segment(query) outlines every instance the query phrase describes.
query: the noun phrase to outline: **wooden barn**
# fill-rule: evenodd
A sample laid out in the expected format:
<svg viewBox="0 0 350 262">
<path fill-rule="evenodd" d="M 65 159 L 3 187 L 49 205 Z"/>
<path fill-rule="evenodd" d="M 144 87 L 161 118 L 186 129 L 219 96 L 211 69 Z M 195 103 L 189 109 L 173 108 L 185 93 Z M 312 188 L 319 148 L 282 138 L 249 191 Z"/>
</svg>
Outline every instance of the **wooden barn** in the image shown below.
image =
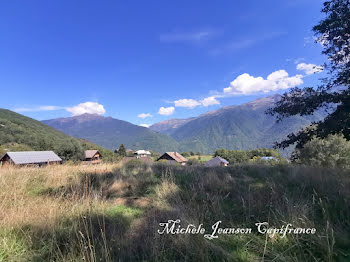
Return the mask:
<svg viewBox="0 0 350 262">
<path fill-rule="evenodd" d="M 102 157 L 101 153 L 97 150 L 86 150 L 85 153 L 85 161 L 94 163 L 98 163 L 101 162 L 102 158 Z"/>
<path fill-rule="evenodd" d="M 182 165 L 186 165 L 187 159 L 177 152 L 166 152 L 160 157 L 159 157 L 157 161 L 163 160 L 167 160 L 169 162 L 178 163 Z"/>
<path fill-rule="evenodd" d="M 53 151 L 25 151 L 21 152 L 7 152 L 0 160 L 1 165 L 9 165 L 24 166 L 31 165 L 38 166 L 42 166 L 50 164 L 62 164 L 62 159 L 56 155 Z"/>
</svg>

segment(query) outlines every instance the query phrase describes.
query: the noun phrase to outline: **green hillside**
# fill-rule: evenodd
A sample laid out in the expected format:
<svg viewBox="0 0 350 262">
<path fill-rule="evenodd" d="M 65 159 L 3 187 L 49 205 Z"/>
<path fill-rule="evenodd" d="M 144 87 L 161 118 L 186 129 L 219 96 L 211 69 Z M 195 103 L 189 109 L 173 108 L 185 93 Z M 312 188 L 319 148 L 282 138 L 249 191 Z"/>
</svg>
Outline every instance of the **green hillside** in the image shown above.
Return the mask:
<svg viewBox="0 0 350 262">
<path fill-rule="evenodd" d="M 51 150 L 57 153 L 63 160 L 77 160 L 82 159 L 84 150 L 89 149 L 97 149 L 104 152 L 100 152 L 110 158 L 112 151 L 104 149 L 87 141 L 80 141 L 40 122 L 9 110 L 4 109 L 0 109 L 0 154 L 1 154 L 7 151 L 17 151 L 40 150 Z"/>
</svg>

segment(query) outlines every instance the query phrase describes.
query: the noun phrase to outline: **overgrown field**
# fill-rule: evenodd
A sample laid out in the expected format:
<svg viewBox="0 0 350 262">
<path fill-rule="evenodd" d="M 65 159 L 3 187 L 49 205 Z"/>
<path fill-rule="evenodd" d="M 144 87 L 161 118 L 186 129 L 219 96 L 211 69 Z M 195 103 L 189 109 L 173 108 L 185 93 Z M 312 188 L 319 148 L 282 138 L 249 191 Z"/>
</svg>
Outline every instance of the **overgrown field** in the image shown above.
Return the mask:
<svg viewBox="0 0 350 262">
<path fill-rule="evenodd" d="M 105 164 L 93 166 L 74 165 L 52 166 L 44 168 L 0 168 L 0 261 L 285 261 L 350 261 L 350 175 L 348 171 L 291 166 L 240 165 L 223 168 L 209 168 L 201 166 L 172 166 L 164 164 L 146 165 L 135 160 L 124 164 Z M 217 239 L 207 240 L 202 234 L 184 235 L 158 234 L 159 224 L 170 219 L 180 219 L 184 226 L 190 223 L 197 225 L 203 223 L 209 234 L 213 223 L 221 219 L 223 227 L 253 227 L 252 234 L 219 235 Z M 295 227 L 316 227 L 316 234 L 289 234 L 283 238 L 277 236 L 271 237 L 257 232 L 255 223 L 265 221 L 276 228 L 290 223 Z"/>
</svg>

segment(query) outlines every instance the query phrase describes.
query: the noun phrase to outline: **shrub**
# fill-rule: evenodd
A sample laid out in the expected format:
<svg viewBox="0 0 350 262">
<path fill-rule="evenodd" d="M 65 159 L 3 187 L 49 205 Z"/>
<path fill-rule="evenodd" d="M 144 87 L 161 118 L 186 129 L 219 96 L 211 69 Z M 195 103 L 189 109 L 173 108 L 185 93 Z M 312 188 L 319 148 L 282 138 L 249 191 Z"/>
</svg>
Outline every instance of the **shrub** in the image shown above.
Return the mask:
<svg viewBox="0 0 350 262">
<path fill-rule="evenodd" d="M 292 157 L 293 161 L 300 164 L 315 166 L 346 168 L 350 168 L 350 142 L 345 139 L 342 135 L 329 135 L 326 139 L 322 139 L 316 138 L 305 144 L 303 148 L 294 150 Z"/>
</svg>

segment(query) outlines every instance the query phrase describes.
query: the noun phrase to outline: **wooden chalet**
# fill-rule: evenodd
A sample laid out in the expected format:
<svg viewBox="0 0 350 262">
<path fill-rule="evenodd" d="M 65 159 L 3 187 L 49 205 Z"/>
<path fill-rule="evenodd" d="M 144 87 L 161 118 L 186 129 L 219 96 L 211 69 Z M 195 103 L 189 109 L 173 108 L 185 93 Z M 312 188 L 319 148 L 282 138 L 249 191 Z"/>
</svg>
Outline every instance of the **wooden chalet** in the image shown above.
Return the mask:
<svg viewBox="0 0 350 262">
<path fill-rule="evenodd" d="M 186 165 L 187 159 L 177 152 L 166 152 L 160 157 L 159 157 L 157 161 L 163 160 L 167 160 L 169 162 L 178 163 L 182 165 Z"/>
<path fill-rule="evenodd" d="M 86 150 L 85 153 L 85 161 L 87 162 L 96 163 L 100 163 L 102 160 L 102 154 L 97 150 Z"/>
</svg>

